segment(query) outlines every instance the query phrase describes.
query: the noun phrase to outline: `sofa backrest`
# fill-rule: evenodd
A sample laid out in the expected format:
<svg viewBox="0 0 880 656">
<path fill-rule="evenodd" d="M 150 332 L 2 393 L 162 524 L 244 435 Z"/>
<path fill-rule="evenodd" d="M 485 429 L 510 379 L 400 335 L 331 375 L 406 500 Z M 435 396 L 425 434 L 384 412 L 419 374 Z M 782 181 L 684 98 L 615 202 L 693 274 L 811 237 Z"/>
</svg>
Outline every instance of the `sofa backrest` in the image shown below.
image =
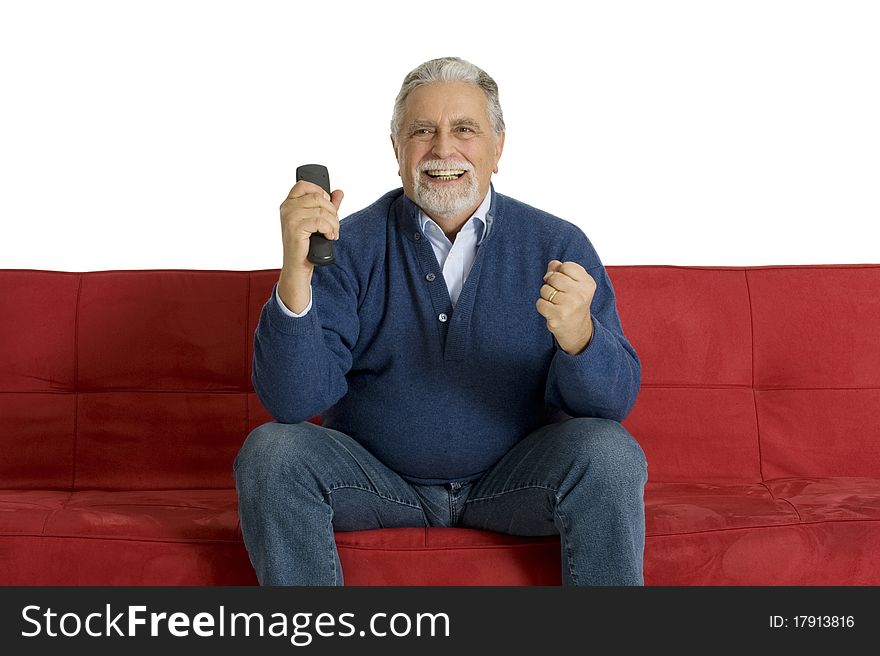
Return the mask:
<svg viewBox="0 0 880 656">
<path fill-rule="evenodd" d="M 279 271 L 114 271 L 78 273 L 0 269 L 0 487 L 66 489 L 231 488 L 231 461 L 250 429 L 271 419 L 257 399 L 250 382 L 254 329 Z M 650 480 L 738 479 L 749 480 L 787 476 L 880 476 L 880 265 L 828 267 L 702 268 L 649 266 L 609 267 L 625 331 L 643 360 L 642 391 L 626 425 L 647 451 Z"/>
<path fill-rule="evenodd" d="M 609 267 L 624 329 L 642 359 L 642 390 L 626 425 L 645 449 L 651 480 L 739 479 L 756 481 L 791 476 L 880 476 L 880 265 L 840 265 L 733 268 L 700 268 L 649 266 Z"/>
<path fill-rule="evenodd" d="M 279 272 L 185 271 L 72 272 L 0 271 L 0 488 L 103 489 L 232 488 L 231 462 L 250 429 L 271 419 L 257 399 L 250 382 L 252 338 L 259 312 Z"/>
</svg>

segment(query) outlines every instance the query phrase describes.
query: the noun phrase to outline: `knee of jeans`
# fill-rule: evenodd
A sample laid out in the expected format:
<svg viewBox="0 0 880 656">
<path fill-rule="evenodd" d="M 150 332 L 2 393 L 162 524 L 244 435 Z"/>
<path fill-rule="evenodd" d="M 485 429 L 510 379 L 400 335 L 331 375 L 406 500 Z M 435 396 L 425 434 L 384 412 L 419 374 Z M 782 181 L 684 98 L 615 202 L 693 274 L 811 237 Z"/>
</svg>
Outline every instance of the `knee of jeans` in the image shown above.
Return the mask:
<svg viewBox="0 0 880 656">
<path fill-rule="evenodd" d="M 594 474 L 604 472 L 616 478 L 629 477 L 644 484 L 647 479 L 647 461 L 643 450 L 635 438 L 617 421 L 598 418 L 573 418 L 565 422 L 566 429 L 561 436 L 575 452 L 575 460 L 589 467 Z"/>
<path fill-rule="evenodd" d="M 244 482 L 264 477 L 273 469 L 299 462 L 307 451 L 309 441 L 314 442 L 314 437 L 309 435 L 310 429 L 305 422 L 301 424 L 285 424 L 270 422 L 257 427 L 248 436 L 233 462 L 233 472 L 237 482 Z"/>
</svg>

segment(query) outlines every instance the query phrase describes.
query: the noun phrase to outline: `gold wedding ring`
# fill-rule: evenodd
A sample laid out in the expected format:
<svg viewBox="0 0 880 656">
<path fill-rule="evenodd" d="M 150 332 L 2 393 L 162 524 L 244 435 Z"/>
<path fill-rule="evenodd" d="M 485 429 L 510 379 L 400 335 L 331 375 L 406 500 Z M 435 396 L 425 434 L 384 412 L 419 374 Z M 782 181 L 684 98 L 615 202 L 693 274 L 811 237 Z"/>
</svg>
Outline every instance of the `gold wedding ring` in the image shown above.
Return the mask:
<svg viewBox="0 0 880 656">
<path fill-rule="evenodd" d="M 558 292 L 559 291 L 558 289 L 554 289 L 547 300 L 551 303 L 553 302 L 553 299 Z"/>
</svg>

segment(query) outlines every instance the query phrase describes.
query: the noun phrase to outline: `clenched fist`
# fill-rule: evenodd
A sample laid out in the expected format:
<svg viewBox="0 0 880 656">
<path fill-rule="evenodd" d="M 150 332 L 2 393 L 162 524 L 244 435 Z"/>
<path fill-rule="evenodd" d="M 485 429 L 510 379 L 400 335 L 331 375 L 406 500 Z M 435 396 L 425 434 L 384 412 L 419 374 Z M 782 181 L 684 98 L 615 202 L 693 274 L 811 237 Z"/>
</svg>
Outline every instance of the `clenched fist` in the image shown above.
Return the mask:
<svg viewBox="0 0 880 656">
<path fill-rule="evenodd" d="M 546 319 L 548 329 L 554 336 L 559 347 L 571 355 L 577 355 L 588 345 L 592 337 L 593 329 L 590 307 L 596 288 L 595 281 L 580 264 L 573 262 L 562 262 L 553 259 L 549 264 L 543 279 L 545 284 L 540 288 L 540 297 L 536 302 L 537 311 Z"/>
</svg>

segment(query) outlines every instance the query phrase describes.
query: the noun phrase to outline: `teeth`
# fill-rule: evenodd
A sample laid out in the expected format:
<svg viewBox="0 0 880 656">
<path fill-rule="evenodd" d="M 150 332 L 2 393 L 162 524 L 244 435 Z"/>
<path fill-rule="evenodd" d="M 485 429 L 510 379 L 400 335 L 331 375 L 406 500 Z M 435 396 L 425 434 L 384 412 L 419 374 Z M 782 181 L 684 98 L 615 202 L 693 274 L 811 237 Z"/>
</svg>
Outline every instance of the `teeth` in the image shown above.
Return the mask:
<svg viewBox="0 0 880 656">
<path fill-rule="evenodd" d="M 438 177 L 445 178 L 456 177 L 464 174 L 466 171 L 459 169 L 455 169 L 451 170 L 431 170 L 425 171 L 433 177 Z"/>
</svg>

